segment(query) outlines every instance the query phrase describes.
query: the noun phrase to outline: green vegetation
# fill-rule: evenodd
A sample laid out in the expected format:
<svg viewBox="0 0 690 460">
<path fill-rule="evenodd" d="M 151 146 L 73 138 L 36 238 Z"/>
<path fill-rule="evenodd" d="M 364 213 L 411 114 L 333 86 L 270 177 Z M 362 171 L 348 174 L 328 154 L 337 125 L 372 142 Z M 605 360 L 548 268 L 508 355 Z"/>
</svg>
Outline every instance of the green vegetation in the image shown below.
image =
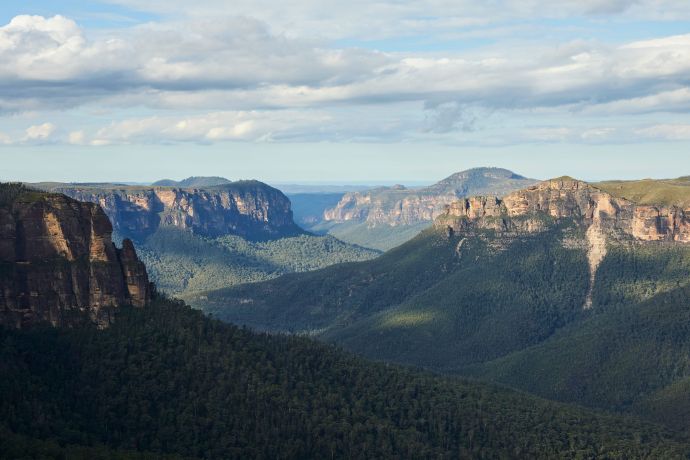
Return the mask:
<svg viewBox="0 0 690 460">
<path fill-rule="evenodd" d="M 565 221 L 549 231 L 515 239 L 483 232 L 467 237 L 460 235 L 449 237 L 432 229 L 373 261 L 335 266 L 306 274 L 294 274 L 263 283 L 209 292 L 202 306 L 218 318 L 262 329 L 308 333 L 329 340 L 370 358 L 413 365 L 502 383 L 549 398 L 611 410 L 637 412 L 657 421 L 674 421 L 673 427 L 690 431 L 690 423 L 676 424 L 690 408 L 690 394 L 679 391 L 690 377 L 690 245 L 660 242 L 610 242 L 607 255 L 596 272 L 592 309 L 583 309 L 589 285 L 589 269 L 583 244 L 583 229 Z"/>
<path fill-rule="evenodd" d="M 20 196 L 26 195 L 35 191 L 21 183 L 4 183 L 0 182 L 0 207 L 8 207 L 14 203 Z"/>
<path fill-rule="evenodd" d="M 393 226 L 385 224 L 380 224 L 373 226 L 366 222 L 352 221 L 339 223 L 337 222 L 322 222 L 318 224 L 306 227 L 308 230 L 317 233 L 327 233 L 337 238 L 342 241 L 364 247 L 382 251 L 386 251 L 401 245 L 410 240 L 424 230 L 431 226 L 431 222 L 422 222 L 412 225 L 399 225 Z"/>
<path fill-rule="evenodd" d="M 690 248 L 656 244 L 640 246 L 634 250 L 615 248 L 600 268 L 594 295 L 594 314 L 580 323 L 573 323 L 548 340 L 535 346 L 464 371 L 480 377 L 509 384 L 549 398 L 618 410 L 632 410 L 647 414 L 660 421 L 672 421 L 674 427 L 690 430 L 688 418 L 681 424 L 675 424 L 680 417 L 659 416 L 663 409 L 690 407 L 690 393 L 679 399 L 678 385 L 690 377 L 690 302 Z"/>
<path fill-rule="evenodd" d="M 617 197 L 624 198 L 637 203 L 645 205 L 654 205 L 677 206 L 685 208 L 690 207 L 690 177 L 682 177 L 677 179 L 657 180 L 648 179 L 633 181 L 612 181 L 596 183 L 595 186 Z"/>
<path fill-rule="evenodd" d="M 196 292 L 270 279 L 286 273 L 308 271 L 343 262 L 367 260 L 377 256 L 377 252 L 347 244 L 329 236 L 303 235 L 266 241 L 249 241 L 238 236 L 228 235 L 213 239 L 204 237 L 172 227 L 161 227 L 143 242 L 137 245 L 137 252 L 146 265 L 150 275 L 162 291 L 187 298 L 194 304 Z"/>
<path fill-rule="evenodd" d="M 92 327 L 67 329 L 37 328 L 21 331 L 0 329 L 0 418 L 3 422 L 0 456 L 16 458 L 17 449 L 25 448 L 27 458 L 86 458 L 147 458 L 117 453 L 129 451 L 150 452 L 154 455 L 177 454 L 185 458 L 652 458 L 687 458 L 690 445 L 656 426 L 628 418 L 611 416 L 546 401 L 508 390 L 460 380 L 440 378 L 387 365 L 369 363 L 331 347 L 303 338 L 260 335 L 209 319 L 181 304 L 159 299 L 150 307 L 142 309 L 122 308 L 113 326 L 103 331 Z"/>
</svg>

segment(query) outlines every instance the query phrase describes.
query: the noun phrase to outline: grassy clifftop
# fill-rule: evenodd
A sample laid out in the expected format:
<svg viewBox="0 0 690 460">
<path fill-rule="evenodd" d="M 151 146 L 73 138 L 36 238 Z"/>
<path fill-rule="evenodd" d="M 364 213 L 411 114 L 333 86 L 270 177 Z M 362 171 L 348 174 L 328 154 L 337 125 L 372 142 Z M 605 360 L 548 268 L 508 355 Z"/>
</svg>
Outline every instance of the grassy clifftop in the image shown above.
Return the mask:
<svg viewBox="0 0 690 460">
<path fill-rule="evenodd" d="M 601 182 L 593 184 L 597 187 L 609 193 L 614 196 L 627 199 L 636 203 L 644 205 L 653 205 L 676 206 L 685 208 L 690 207 L 690 177 L 686 176 L 677 179 L 657 180 L 648 179 L 632 181 L 611 181 Z"/>
</svg>

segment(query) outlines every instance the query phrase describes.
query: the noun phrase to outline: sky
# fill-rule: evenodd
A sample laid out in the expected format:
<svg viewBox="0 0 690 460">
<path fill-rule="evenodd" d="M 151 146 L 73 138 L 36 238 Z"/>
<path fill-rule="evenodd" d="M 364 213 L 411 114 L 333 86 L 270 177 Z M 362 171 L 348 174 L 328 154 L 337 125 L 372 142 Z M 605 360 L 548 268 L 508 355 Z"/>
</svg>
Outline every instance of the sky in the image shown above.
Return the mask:
<svg viewBox="0 0 690 460">
<path fill-rule="evenodd" d="M 428 183 L 473 166 L 501 166 L 530 177 L 547 178 L 566 174 L 588 180 L 690 176 L 690 4 L 687 0 L 439 0 L 351 0 L 347 2 L 324 0 L 95 0 L 26 0 L 0 4 L 0 180 L 45 181 L 148 181 L 197 175 L 219 175 L 234 179 L 254 178 L 272 183 Z"/>
</svg>

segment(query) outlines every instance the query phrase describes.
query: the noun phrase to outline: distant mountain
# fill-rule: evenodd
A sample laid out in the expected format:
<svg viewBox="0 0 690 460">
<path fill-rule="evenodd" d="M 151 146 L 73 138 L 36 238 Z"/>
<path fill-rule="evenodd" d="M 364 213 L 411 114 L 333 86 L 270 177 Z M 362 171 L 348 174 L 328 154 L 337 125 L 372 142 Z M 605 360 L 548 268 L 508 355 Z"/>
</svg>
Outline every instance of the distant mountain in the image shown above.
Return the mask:
<svg viewBox="0 0 690 460">
<path fill-rule="evenodd" d="M 347 193 L 337 205 L 324 213 L 324 220 L 339 222 L 355 221 L 366 222 L 372 226 L 384 224 L 393 226 L 415 224 L 421 222 L 430 222 L 443 211 L 443 206 L 463 197 L 471 195 L 495 195 L 500 196 L 536 182 L 501 168 L 476 168 L 454 174 L 436 184 L 418 189 L 409 189 L 401 185 L 376 189 L 363 192 Z"/>
<path fill-rule="evenodd" d="M 669 203 L 641 204 L 606 192 L 600 187 L 563 176 L 498 198 L 491 196 L 465 198 L 448 205 L 432 227 L 414 239 L 370 262 L 337 265 L 312 273 L 287 275 L 272 281 L 206 293 L 205 309 L 220 318 L 262 329 L 312 333 L 369 357 L 469 375 L 508 384 L 548 397 L 602 408 L 638 412 L 657 420 L 683 420 L 683 413 L 690 413 L 690 399 L 683 391 L 690 379 L 687 357 L 690 352 L 690 312 L 687 301 L 690 288 L 690 213 Z M 687 420 L 674 428 L 690 430 Z M 675 204 L 690 198 L 677 194 Z"/>
<path fill-rule="evenodd" d="M 411 189 L 401 185 L 345 194 L 335 206 L 324 211 L 322 221 L 307 227 L 310 231 L 330 233 L 342 240 L 368 247 L 385 250 L 403 243 L 431 224 L 434 218 L 443 212 L 444 206 L 462 197 L 478 194 L 487 194 L 501 196 L 537 182 L 507 170 L 498 168 L 476 168 L 454 174 L 431 186 Z"/>
<path fill-rule="evenodd" d="M 178 181 L 167 179 L 160 180 L 152 184 L 152 186 L 180 187 L 181 188 L 202 188 L 230 184 L 233 182 L 223 177 L 213 177 L 194 176 Z"/>
<path fill-rule="evenodd" d="M 293 221 L 290 201 L 282 192 L 258 181 L 241 181 L 200 187 L 199 183 L 208 180 L 213 183 L 215 178 L 189 178 L 187 183 L 198 183 L 192 188 L 177 185 L 169 186 L 122 186 L 109 184 L 87 185 L 63 184 L 32 184 L 36 187 L 64 194 L 78 200 L 100 204 L 112 222 L 115 230 L 122 236 L 141 242 L 162 227 L 175 227 L 201 236 L 214 237 L 226 235 L 237 235 L 257 240 L 299 235 L 305 233 Z"/>
</svg>

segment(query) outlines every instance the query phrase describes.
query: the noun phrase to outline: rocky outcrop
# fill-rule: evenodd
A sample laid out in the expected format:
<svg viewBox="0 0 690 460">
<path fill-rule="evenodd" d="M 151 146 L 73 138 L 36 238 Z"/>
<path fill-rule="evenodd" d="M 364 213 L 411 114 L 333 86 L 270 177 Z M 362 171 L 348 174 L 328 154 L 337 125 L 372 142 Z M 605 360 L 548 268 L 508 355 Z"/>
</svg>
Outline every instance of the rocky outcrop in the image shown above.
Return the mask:
<svg viewBox="0 0 690 460">
<path fill-rule="evenodd" d="M 475 197 L 459 200 L 446 207 L 444 212 L 436 221 L 437 226 L 450 228 L 454 231 L 477 229 L 489 229 L 505 233 L 534 233 L 548 228 L 552 223 L 565 219 L 573 219 L 589 226 L 595 222 L 609 235 L 626 236 L 645 241 L 671 241 L 690 242 L 690 209 L 683 209 L 673 206 L 638 205 L 631 201 L 613 196 L 585 182 L 565 177 L 543 182 L 507 195 L 501 199 L 494 197 Z"/>
<path fill-rule="evenodd" d="M 95 204 L 81 202 L 59 194 L 25 191 L 10 201 L 0 204 L 0 323 L 13 327 L 24 327 L 44 322 L 56 325 L 73 325 L 88 319 L 105 328 L 111 321 L 114 309 L 127 305 L 143 307 L 150 301 L 151 290 L 145 267 L 138 259 L 131 241 L 125 239 L 122 250 L 115 247 L 111 239 L 112 227 L 108 218 L 101 208 Z"/>
<path fill-rule="evenodd" d="M 99 204 L 111 220 L 115 229 L 120 235 L 142 241 L 162 226 L 171 226 L 190 231 L 203 236 L 213 237 L 230 234 L 256 239 L 296 235 L 304 232 L 294 223 L 289 199 L 278 190 L 256 181 L 244 181 L 203 188 L 108 186 L 83 186 L 64 184 L 50 187 L 51 191 L 63 193 L 75 199 Z"/>
<path fill-rule="evenodd" d="M 382 225 L 412 225 L 422 222 L 431 221 L 444 212 L 444 206 L 454 202 L 459 198 L 474 194 L 487 194 L 502 195 L 524 187 L 535 182 L 506 170 L 497 168 L 477 168 L 457 173 L 431 186 L 419 189 L 408 189 L 402 186 L 385 187 L 363 192 L 347 193 L 335 207 L 324 211 L 324 221 L 341 222 L 351 221 L 366 222 L 371 226 Z"/>
<path fill-rule="evenodd" d="M 584 306 L 585 310 L 591 307 L 597 269 L 607 254 L 607 242 L 625 239 L 635 241 L 647 241 L 690 242 L 690 210 L 672 206 L 638 205 L 631 201 L 613 196 L 587 183 L 567 177 L 563 177 L 543 182 L 510 194 L 501 199 L 494 197 L 475 197 L 459 200 L 447 206 L 443 214 L 436 220 L 435 225 L 450 235 L 458 233 L 470 235 L 479 230 L 491 230 L 501 237 L 513 237 L 541 232 L 564 220 L 569 220 L 586 228 L 581 246 L 586 250 L 590 273 L 590 283 Z"/>
</svg>

